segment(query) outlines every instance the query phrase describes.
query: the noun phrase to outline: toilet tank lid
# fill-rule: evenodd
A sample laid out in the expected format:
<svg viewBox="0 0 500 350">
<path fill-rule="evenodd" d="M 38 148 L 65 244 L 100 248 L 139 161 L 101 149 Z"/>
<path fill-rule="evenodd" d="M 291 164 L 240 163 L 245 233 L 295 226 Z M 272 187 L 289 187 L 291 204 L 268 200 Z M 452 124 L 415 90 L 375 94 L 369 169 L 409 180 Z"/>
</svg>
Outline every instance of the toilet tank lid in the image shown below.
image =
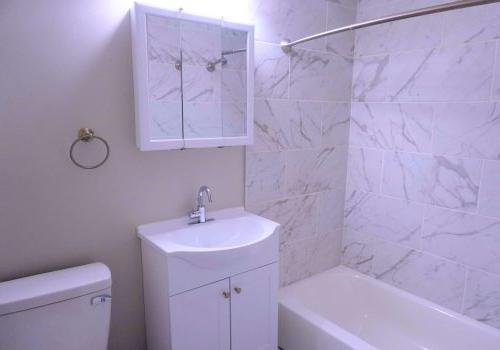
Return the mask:
<svg viewBox="0 0 500 350">
<path fill-rule="evenodd" d="M 108 267 L 101 263 L 93 263 L 85 265 L 21 278 L 0 283 L 0 315 L 4 315 L 50 304 L 81 296 L 109 288 L 111 285 L 111 273 Z"/>
</svg>

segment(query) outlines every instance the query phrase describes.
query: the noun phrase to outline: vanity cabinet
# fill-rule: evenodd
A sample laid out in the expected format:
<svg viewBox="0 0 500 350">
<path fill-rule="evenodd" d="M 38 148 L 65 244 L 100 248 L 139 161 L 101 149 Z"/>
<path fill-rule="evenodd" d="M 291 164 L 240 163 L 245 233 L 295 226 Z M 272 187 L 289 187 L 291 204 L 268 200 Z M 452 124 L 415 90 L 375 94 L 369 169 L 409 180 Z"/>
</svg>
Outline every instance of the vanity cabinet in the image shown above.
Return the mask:
<svg viewBox="0 0 500 350">
<path fill-rule="evenodd" d="M 241 208 L 232 208 L 209 213 L 212 221 L 191 226 L 187 217 L 138 226 L 138 232 L 141 242 L 147 341 L 148 350 L 277 350 L 278 327 L 277 317 L 278 299 L 279 224 L 275 222 L 245 211 Z"/>
<path fill-rule="evenodd" d="M 277 322 L 277 301 L 278 279 L 277 262 L 270 265 L 234 276 L 230 278 L 220 281 L 170 297 L 170 321 L 172 350 L 208 349 L 215 350 L 277 350 L 276 328 Z"/>
<path fill-rule="evenodd" d="M 277 318 L 278 302 L 277 298 L 278 288 L 278 264 L 276 263 L 244 273 L 230 278 L 231 290 L 231 350 L 273 350 L 277 349 L 277 333 L 276 329 L 278 320 Z"/>
<path fill-rule="evenodd" d="M 170 297 L 170 320 L 172 349 L 199 349 L 230 350 L 230 316 L 231 308 L 229 296 L 225 298 L 224 293 L 228 293 L 230 286 L 229 279 L 221 281 Z"/>
<path fill-rule="evenodd" d="M 254 53 L 253 26 L 187 14 L 182 11 L 172 11 L 135 2 L 131 12 L 132 45 L 133 55 L 136 138 L 138 148 L 143 151 L 207 147 L 216 147 L 251 144 L 253 131 L 253 71 Z"/>
</svg>

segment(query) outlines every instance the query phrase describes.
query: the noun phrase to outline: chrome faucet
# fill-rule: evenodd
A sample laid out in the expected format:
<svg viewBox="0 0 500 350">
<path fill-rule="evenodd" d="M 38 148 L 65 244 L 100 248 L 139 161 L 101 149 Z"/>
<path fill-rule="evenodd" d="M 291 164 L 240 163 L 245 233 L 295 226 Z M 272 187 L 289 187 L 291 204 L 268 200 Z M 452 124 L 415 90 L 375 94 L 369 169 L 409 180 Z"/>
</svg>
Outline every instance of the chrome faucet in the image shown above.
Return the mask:
<svg viewBox="0 0 500 350">
<path fill-rule="evenodd" d="M 210 188 L 204 185 L 199 188 L 197 198 L 197 204 L 196 208 L 192 210 L 189 214 L 189 219 L 198 219 L 190 223 L 191 224 L 205 223 L 214 219 L 206 219 L 206 209 L 204 203 L 204 197 L 207 197 L 209 203 L 212 203 L 212 197 Z"/>
</svg>

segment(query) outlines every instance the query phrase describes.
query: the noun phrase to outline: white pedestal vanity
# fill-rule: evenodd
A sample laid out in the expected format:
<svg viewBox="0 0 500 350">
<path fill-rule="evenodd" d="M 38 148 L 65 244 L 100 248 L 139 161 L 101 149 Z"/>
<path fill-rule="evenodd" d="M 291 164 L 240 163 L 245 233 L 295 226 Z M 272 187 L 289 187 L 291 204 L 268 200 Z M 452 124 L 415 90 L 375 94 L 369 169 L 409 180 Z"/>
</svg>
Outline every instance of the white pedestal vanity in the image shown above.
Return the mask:
<svg viewBox="0 0 500 350">
<path fill-rule="evenodd" d="M 279 224 L 246 212 L 241 207 L 209 213 L 214 220 L 201 224 L 189 225 L 187 218 L 142 225 L 138 229 L 142 250 L 148 350 L 277 350 L 277 316 Z"/>
</svg>

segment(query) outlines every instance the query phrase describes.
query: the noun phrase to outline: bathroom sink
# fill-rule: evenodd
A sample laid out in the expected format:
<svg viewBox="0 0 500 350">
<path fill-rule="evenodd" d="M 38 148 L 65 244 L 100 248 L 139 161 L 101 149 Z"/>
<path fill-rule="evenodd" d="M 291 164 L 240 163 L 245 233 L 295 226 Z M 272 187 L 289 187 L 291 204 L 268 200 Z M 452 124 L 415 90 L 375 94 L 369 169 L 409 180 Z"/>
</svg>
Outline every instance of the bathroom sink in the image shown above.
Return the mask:
<svg viewBox="0 0 500 350">
<path fill-rule="evenodd" d="M 242 208 L 233 208 L 208 213 L 208 217 L 214 219 L 205 223 L 190 225 L 188 217 L 138 226 L 138 232 L 143 248 L 143 264 L 147 262 L 147 253 L 145 247 L 154 248 L 155 254 L 160 254 L 166 256 L 170 295 L 194 288 L 215 280 L 224 278 L 278 261 L 279 239 L 278 224 L 272 221 L 247 212 Z"/>
<path fill-rule="evenodd" d="M 266 227 L 266 223 L 262 222 L 262 218 L 252 215 L 238 217 L 211 221 L 202 224 L 198 224 L 175 230 L 151 237 L 151 241 L 156 243 L 163 248 L 166 252 L 185 251 L 196 251 L 240 248 L 257 242 L 268 237 L 274 230 L 270 227 Z"/>
</svg>

